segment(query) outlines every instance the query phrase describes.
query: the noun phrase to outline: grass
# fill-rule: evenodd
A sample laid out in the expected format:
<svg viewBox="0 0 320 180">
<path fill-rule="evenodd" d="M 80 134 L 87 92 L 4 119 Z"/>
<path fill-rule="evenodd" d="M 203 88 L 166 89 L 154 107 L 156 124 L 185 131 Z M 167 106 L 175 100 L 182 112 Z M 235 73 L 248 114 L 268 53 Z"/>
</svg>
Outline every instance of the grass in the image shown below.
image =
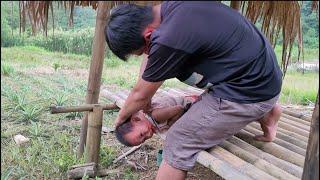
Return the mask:
<svg viewBox="0 0 320 180">
<path fill-rule="evenodd" d="M 300 55 L 300 59 L 301 63 L 304 57 L 305 62 L 312 61 L 318 61 L 319 59 L 319 49 L 306 49 L 305 47 L 304 52 L 304 56 Z M 282 55 L 282 47 L 278 45 L 275 48 L 275 53 L 279 63 L 280 61 L 281 63 Z M 298 58 L 298 51 L 297 46 L 294 46 L 292 51 L 292 55 L 291 56 L 292 62 L 297 62 Z"/>
<path fill-rule="evenodd" d="M 80 130 L 80 125 L 71 123 L 72 119 L 80 119 L 84 113 L 73 113 L 53 115 L 48 112 L 49 105 L 71 106 L 84 104 L 90 63 L 90 57 L 79 55 L 50 52 L 38 47 L 21 47 L 1 48 L 1 162 L 1 179 L 65 179 L 67 168 L 75 164 L 84 163 L 83 159 L 77 160 L 76 154 Z M 315 101 L 319 85 L 319 73 L 313 73 L 301 74 L 293 70 L 289 70 L 284 81 L 280 99 L 281 103 L 306 105 Z M 113 56 L 105 57 L 103 68 L 102 81 L 103 85 L 109 85 L 118 88 L 132 88 L 137 79 L 141 58 L 133 57 L 126 63 Z M 116 156 L 116 147 L 102 143 L 100 152 L 101 164 L 106 167 L 110 166 L 112 161 Z M 104 111 L 103 125 L 112 126 L 118 111 Z M 23 146 L 17 146 L 13 140 L 13 135 L 20 134 L 30 138 L 30 142 Z M 163 87 L 181 87 L 186 86 L 175 79 L 170 79 L 164 83 Z M 135 173 L 127 168 L 122 174 L 122 179 L 138 179 Z M 109 102 L 102 98 L 100 102 Z"/>
</svg>

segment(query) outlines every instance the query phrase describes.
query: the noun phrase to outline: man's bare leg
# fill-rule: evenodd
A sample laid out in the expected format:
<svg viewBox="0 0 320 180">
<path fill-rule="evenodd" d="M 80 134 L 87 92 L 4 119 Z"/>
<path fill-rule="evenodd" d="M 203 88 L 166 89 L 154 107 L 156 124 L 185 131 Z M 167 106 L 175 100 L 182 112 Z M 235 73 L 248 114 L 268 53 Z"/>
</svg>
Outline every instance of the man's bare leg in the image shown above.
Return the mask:
<svg viewBox="0 0 320 180">
<path fill-rule="evenodd" d="M 184 180 L 187 172 L 179 169 L 177 169 L 171 166 L 164 160 L 163 160 L 157 173 L 157 175 L 156 180 L 166 180 L 170 179 L 175 180 Z"/>
<path fill-rule="evenodd" d="M 273 141 L 276 136 L 277 129 L 278 125 L 278 121 L 280 118 L 282 112 L 281 107 L 279 104 L 276 104 L 270 112 L 266 114 L 263 118 L 259 120 L 259 122 L 264 134 L 255 136 L 255 138 L 256 140 L 269 142 Z"/>
</svg>

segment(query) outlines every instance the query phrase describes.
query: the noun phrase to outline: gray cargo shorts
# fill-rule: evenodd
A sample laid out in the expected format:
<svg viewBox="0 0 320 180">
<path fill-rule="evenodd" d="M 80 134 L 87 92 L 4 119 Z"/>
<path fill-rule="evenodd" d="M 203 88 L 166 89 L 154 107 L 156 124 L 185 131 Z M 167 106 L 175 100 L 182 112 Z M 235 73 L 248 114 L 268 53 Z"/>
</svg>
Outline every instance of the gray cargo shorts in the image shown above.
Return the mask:
<svg viewBox="0 0 320 180">
<path fill-rule="evenodd" d="M 168 164 L 175 168 L 188 171 L 188 170 L 192 169 L 195 164 L 197 157 L 199 151 L 208 149 L 237 133 L 247 125 L 252 122 L 260 119 L 273 108 L 278 99 L 279 95 L 269 100 L 263 102 L 246 104 L 241 104 L 215 97 L 207 93 L 201 95 L 198 101 L 194 103 L 188 111 L 175 123 L 171 126 L 167 133 L 165 142 L 163 158 Z"/>
</svg>

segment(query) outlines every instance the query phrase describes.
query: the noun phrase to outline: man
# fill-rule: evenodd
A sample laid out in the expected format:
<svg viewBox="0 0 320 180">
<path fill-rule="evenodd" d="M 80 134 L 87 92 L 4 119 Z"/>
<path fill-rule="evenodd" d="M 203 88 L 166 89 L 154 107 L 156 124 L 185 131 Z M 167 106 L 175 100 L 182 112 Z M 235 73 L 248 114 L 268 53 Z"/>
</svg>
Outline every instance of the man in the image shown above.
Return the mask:
<svg viewBox="0 0 320 180">
<path fill-rule="evenodd" d="M 139 55 L 146 54 L 141 66 L 139 79 L 131 91 L 116 120 L 116 126 L 118 126 L 134 113 L 150 104 L 151 98 L 166 79 L 177 78 L 181 81 L 198 88 L 207 89 L 207 93 L 202 94 L 194 105 L 168 130 L 164 148 L 163 160 L 157 174 L 157 179 L 184 179 L 187 171 L 191 169 L 195 164 L 198 152 L 212 147 L 238 132 L 251 122 L 259 120 L 265 134 L 256 138 L 263 141 L 272 141 L 276 135 L 277 122 L 281 113 L 280 105 L 276 105 L 280 92 L 282 81 L 282 74 L 277 62 L 273 49 L 264 35 L 252 24 L 238 12 L 218 2 L 208 1 L 204 2 L 165 2 L 153 7 L 141 7 L 133 5 L 121 5 L 111 11 L 110 19 L 105 31 L 107 43 L 112 52 L 124 60 L 131 54 Z"/>
</svg>

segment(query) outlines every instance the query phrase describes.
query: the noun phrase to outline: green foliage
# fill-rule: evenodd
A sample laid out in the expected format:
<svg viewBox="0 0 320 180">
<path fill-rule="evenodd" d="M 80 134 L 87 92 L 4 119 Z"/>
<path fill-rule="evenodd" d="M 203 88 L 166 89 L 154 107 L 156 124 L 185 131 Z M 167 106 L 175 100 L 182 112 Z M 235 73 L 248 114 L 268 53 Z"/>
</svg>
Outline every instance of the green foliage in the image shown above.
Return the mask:
<svg viewBox="0 0 320 180">
<path fill-rule="evenodd" d="M 1 63 L 1 74 L 6 75 L 4 76 L 9 76 L 14 73 L 14 68 L 8 64 L 4 63 Z"/>
<path fill-rule="evenodd" d="M 14 168 L 10 168 L 6 169 L 2 174 L 1 172 L 1 180 L 9 180 L 10 175 L 13 173 Z"/>
<path fill-rule="evenodd" d="M 304 73 L 306 74 L 299 73 L 294 70 L 288 70 L 285 79 L 283 83 L 282 88 L 280 99 L 280 102 L 284 104 L 292 104 L 309 105 L 313 103 L 315 103 L 317 94 L 318 93 L 319 83 L 319 74 L 317 73 Z"/>
<path fill-rule="evenodd" d="M 19 108 L 21 108 L 19 111 L 20 118 L 19 116 L 18 121 L 25 123 L 30 123 L 39 121 L 39 118 L 43 112 L 43 109 L 39 107 L 31 105 L 26 105 Z"/>
<path fill-rule="evenodd" d="M 317 17 L 317 14 L 314 10 L 312 13 L 311 7 L 312 1 L 304 1 L 301 8 L 301 15 L 302 29 L 304 41 L 304 44 L 306 48 L 319 48 L 319 17 Z"/>
<path fill-rule="evenodd" d="M 105 167 L 110 165 L 115 158 L 116 156 L 115 150 L 112 148 L 105 145 L 102 145 L 100 148 L 100 164 Z"/>
<path fill-rule="evenodd" d="M 61 65 L 57 63 L 53 63 L 53 67 L 56 72 L 58 68 L 62 66 Z"/>
<path fill-rule="evenodd" d="M 124 179 L 127 180 L 137 180 L 138 179 L 137 175 L 136 175 L 128 168 L 126 168 L 124 174 Z"/>
</svg>

